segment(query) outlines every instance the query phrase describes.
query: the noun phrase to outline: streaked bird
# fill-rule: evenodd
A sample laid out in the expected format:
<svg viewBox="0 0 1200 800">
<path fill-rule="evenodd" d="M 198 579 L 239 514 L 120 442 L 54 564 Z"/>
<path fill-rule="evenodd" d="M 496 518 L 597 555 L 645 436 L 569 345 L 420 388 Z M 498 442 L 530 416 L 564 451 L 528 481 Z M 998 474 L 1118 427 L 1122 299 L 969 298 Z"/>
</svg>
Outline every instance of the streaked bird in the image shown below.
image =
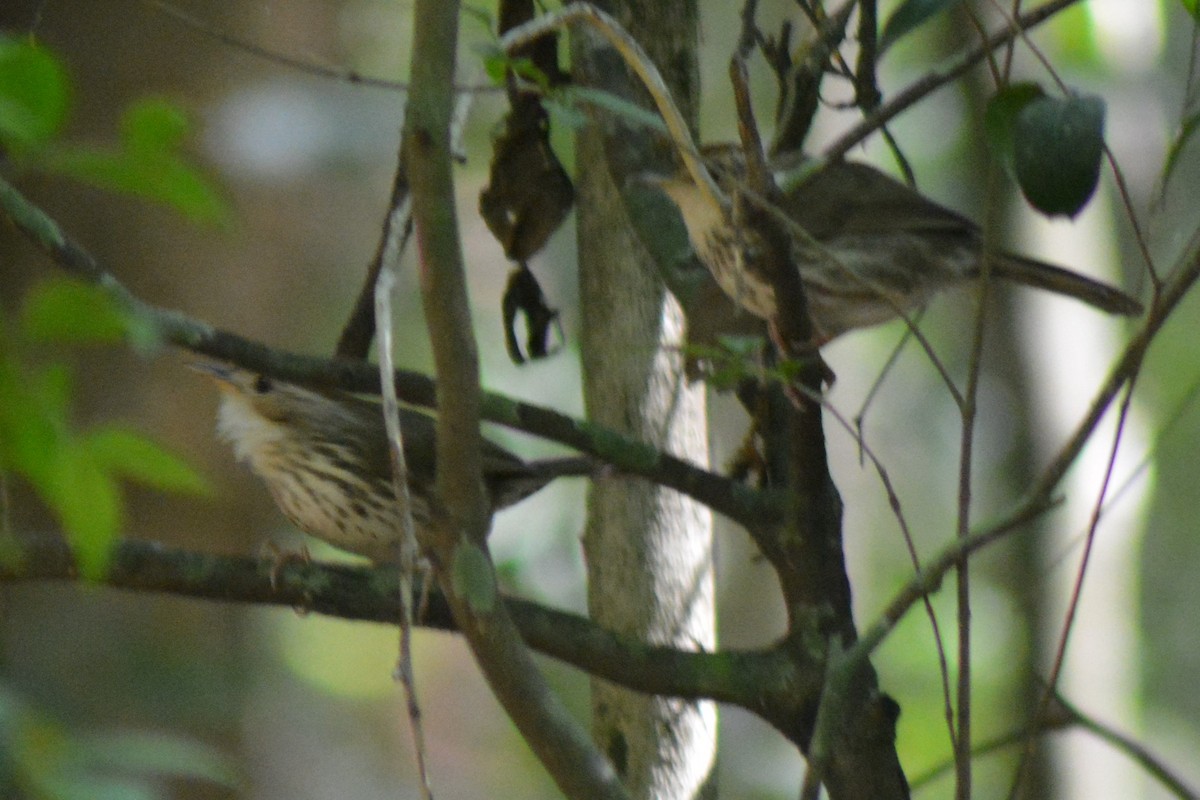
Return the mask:
<svg viewBox="0 0 1200 800">
<path fill-rule="evenodd" d="M 264 480 L 278 507 L 299 529 L 338 548 L 383 563 L 397 562 L 401 537 L 401 508 L 393 490 L 389 448 L 380 404 L 350 394 L 312 390 L 235 367 L 206 363 L 193 365 L 196 370 L 215 380 L 222 394 L 217 425 L 220 436 L 232 444 L 236 455 Z M 581 457 L 526 461 L 485 438 L 483 442 L 483 477 L 493 511 L 515 504 L 559 477 L 591 475 L 597 471 L 595 462 Z M 430 524 L 436 471 L 435 417 L 413 409 L 400 409 L 412 517 L 417 528 Z"/>
<path fill-rule="evenodd" d="M 778 210 L 812 240 L 790 228 L 791 258 L 798 269 L 818 343 L 824 343 L 848 331 L 885 322 L 920 309 L 938 292 L 979 279 L 983 247 L 982 234 L 975 222 L 937 204 L 867 164 L 843 161 L 830 164 L 779 200 Z M 757 202 L 746 194 L 744 157 L 736 144 L 703 147 L 703 154 L 722 189 L 732 198 L 733 209 L 720 208 L 683 173 L 647 180 L 662 190 L 680 210 L 692 248 L 728 296 L 748 312 L 769 321 L 786 312 L 776 301 L 774 285 L 758 263 L 765 246 L 752 229 L 737 224 L 739 204 Z M 991 269 L 994 277 L 1070 296 L 1111 314 L 1137 315 L 1142 305 L 1120 290 L 1064 268 L 1019 255 L 999 252 L 992 255 Z"/>
</svg>

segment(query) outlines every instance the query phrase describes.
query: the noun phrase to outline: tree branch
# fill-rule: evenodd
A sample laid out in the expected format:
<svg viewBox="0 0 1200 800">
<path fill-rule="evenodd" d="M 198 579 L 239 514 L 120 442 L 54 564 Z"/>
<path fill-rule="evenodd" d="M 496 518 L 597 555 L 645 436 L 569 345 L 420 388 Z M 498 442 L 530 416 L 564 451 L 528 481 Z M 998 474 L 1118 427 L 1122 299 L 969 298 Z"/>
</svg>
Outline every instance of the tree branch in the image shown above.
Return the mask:
<svg viewBox="0 0 1200 800">
<path fill-rule="evenodd" d="M 412 193 L 414 229 L 419 252 L 422 295 L 438 379 L 437 458 L 436 494 L 441 505 L 421 542 L 458 624 L 492 690 L 519 731 L 560 788 L 569 797 L 619 800 L 628 797 L 614 768 L 550 688 L 528 651 L 498 594 L 498 582 L 486 541 L 491 519 L 483 482 L 479 424 L 482 404 L 477 353 L 472 326 L 457 221 L 449 141 L 458 28 L 459 3 L 440 0 L 417 0 L 413 12 L 412 84 L 403 139 Z"/>
<path fill-rule="evenodd" d="M 72 275 L 102 287 L 132 315 L 146 322 L 163 341 L 201 355 L 223 360 L 272 377 L 314 387 L 378 394 L 381 387 L 377 367 L 357 359 L 326 359 L 277 350 L 190 317 L 178 311 L 149 304 L 132 294 L 80 244 L 69 237 L 53 220 L 0 177 L 0 212 L 59 266 Z M 639 476 L 680 492 L 743 525 L 761 524 L 778 518 L 782 502 L 777 493 L 760 492 L 599 425 L 582 421 L 549 409 L 485 391 L 481 414 L 486 420 L 572 447 L 614 466 L 622 473 Z M 394 380 L 399 397 L 408 404 L 436 408 L 436 384 L 429 376 L 409 371 L 395 371 Z"/>
<path fill-rule="evenodd" d="M 747 708 L 783 730 L 788 722 L 783 710 L 815 697 L 820 690 L 821 666 L 812 660 L 798 665 L 780 644 L 758 649 L 707 653 L 649 644 L 609 631 L 587 618 L 516 597 L 503 596 L 503 602 L 527 645 L 540 653 L 627 688 L 644 693 L 687 699 L 709 699 Z M 221 602 L 288 608 L 344 620 L 399 625 L 399 577 L 395 568 L 290 560 L 281 565 L 274 560 L 194 552 L 147 541 L 125 540 L 117 543 L 110 568 L 100 583 L 112 589 Z M 21 539 L 16 556 L 0 566 L 0 584 L 80 580 L 69 546 L 57 538 Z M 434 587 L 428 593 L 419 625 L 430 630 L 459 632 L 442 591 Z"/>
</svg>

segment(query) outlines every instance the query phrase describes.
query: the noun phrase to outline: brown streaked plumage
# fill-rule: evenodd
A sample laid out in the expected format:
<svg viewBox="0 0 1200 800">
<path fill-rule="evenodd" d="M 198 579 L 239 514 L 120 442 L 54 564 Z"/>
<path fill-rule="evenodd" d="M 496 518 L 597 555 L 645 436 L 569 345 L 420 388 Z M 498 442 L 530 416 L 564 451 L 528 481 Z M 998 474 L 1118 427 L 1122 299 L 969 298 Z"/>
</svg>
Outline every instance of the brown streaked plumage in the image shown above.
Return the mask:
<svg viewBox="0 0 1200 800">
<path fill-rule="evenodd" d="M 972 221 L 933 202 L 867 164 L 836 161 L 781 199 L 780 210 L 824 249 L 824 254 L 793 231 L 792 251 L 806 294 L 811 320 L 821 343 L 854 329 L 878 324 L 919 309 L 937 292 L 978 279 L 983 246 L 980 228 Z M 714 204 L 684 174 L 651 180 L 679 207 L 694 251 L 729 296 L 749 313 L 771 321 L 779 315 L 773 286 L 754 265 L 760 247 L 753 230 L 743 230 L 730 221 L 737 215 Z M 1073 297 L 1108 313 L 1130 315 L 1141 313 L 1141 304 L 1120 290 L 1058 266 L 1010 253 L 995 253 L 991 265 L 995 277 Z M 752 202 L 739 194 L 745 168 L 739 147 L 727 144 L 706 147 L 703 152 L 722 188 L 738 203 Z"/>
<path fill-rule="evenodd" d="M 278 507 L 299 529 L 336 547 L 384 563 L 398 561 L 401 509 L 393 491 L 389 448 L 380 404 L 348 394 L 312 390 L 233 367 L 197 363 L 194 368 L 215 380 L 222 393 L 217 431 L 234 446 L 235 454 L 265 481 Z M 494 511 L 515 504 L 558 477 L 594 474 L 596 464 L 585 458 L 562 458 L 528 462 L 487 439 L 483 440 L 483 476 Z M 400 409 L 414 524 L 419 528 L 431 523 L 430 502 L 435 480 L 435 420 L 431 415 L 411 409 Z"/>
</svg>

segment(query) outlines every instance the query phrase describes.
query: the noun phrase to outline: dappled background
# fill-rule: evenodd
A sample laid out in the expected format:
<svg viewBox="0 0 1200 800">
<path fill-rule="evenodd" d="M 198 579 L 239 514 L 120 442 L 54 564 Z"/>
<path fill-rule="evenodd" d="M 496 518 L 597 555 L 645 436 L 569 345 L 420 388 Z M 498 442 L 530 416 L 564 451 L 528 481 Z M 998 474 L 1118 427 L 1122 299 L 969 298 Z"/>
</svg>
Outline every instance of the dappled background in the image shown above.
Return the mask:
<svg viewBox="0 0 1200 800">
<path fill-rule="evenodd" d="M 174 3 L 210 30 L 186 24 L 147 1 L 9 0 L 0 15 L 9 36 L 34 35 L 63 59 L 76 85 L 69 137 L 99 144 L 115 140 L 121 108 L 145 94 L 164 96 L 188 111 L 195 125 L 186 148 L 218 185 L 230 211 L 224 223 L 194 224 L 165 208 L 36 173 L 16 175 L 18 184 L 141 297 L 283 349 L 329 354 L 373 252 L 388 198 L 404 98 L 399 92 L 312 76 L 221 41 L 214 30 L 303 61 L 402 81 L 408 63 L 407 3 L 379 0 Z M 79 732 L 150 730 L 205 742 L 234 760 L 241 789 L 188 780 L 164 785 L 163 796 L 285 798 L 416 796 L 407 723 L 391 673 L 398 647 L 394 629 L 292 613 L 71 586 L 4 586 L 0 626 L 0 671 L 5 689 Z M 1189 302 L 1159 341 L 1140 380 L 1062 689 L 1081 710 L 1139 738 L 1200 786 L 1200 699 L 1192 679 L 1200 668 L 1196 453 L 1200 412 L 1191 402 L 1197 382 L 1196 303 Z M 1180 121 L 1194 31 L 1176 0 L 1085 2 L 1035 36 L 1071 84 L 1108 101 L 1108 141 L 1123 168 L 1161 270 L 1179 254 L 1196 219 L 1194 151 L 1185 150 L 1171 185 L 1163 192 L 1161 166 Z M 207 477 L 212 495 L 189 499 L 130 487 L 125 535 L 212 552 L 254 554 L 268 541 L 290 549 L 302 544 L 257 482 L 212 435 L 216 392 L 186 369 L 187 354 L 91 348 L 67 354 L 75 370 L 78 423 L 124 420 L 182 454 Z M 1098 384 L 1125 328 L 1073 303 L 1022 291 L 996 297 L 982 384 L 974 514 L 982 522 L 1008 508 L 1062 442 Z M 1067 502 L 1035 528 L 983 554 L 975 574 L 977 736 L 982 741 L 1018 727 L 1032 691 L 1029 670 L 1045 675 L 1112 434 L 1072 473 Z M 978 219 L 990 218 L 1005 245 L 1084 270 L 1147 296 L 1145 274 L 1110 176 L 1080 221 L 1050 226 L 1027 218 L 1005 184 L 989 196 L 981 112 L 990 90 L 981 78 L 942 91 L 896 123 L 893 130 L 927 194 Z M 895 324 L 843 338 L 825 351 L 838 379 L 830 399 L 849 421 L 861 414 L 868 443 L 886 465 L 921 553 L 928 557 L 954 534 L 960 424 L 954 404 L 920 350 L 907 347 L 863 411 L 903 327 Z M 544 362 L 518 367 L 504 353 L 499 299 L 510 267 L 475 212 L 503 97 L 481 92 L 466 132 L 458 195 L 485 386 L 572 413 L 581 413 L 572 227 L 569 223 L 531 264 L 561 315 L 566 347 Z M 556 791 L 489 695 L 463 646 L 449 634 L 419 633 L 415 658 L 437 795 L 447 797 L 556 797 Z M 584 606 L 580 547 L 585 486 L 565 481 L 496 519 L 495 548 L 512 590 L 573 610 Z M 836 479 L 846 504 L 846 541 L 860 626 L 870 624 L 912 570 L 879 478 L 832 419 L 827 424 Z M 936 654 L 927 617 L 913 612 L 878 653 L 882 687 L 902 704 L 898 749 L 911 779 L 949 758 Z M 722 645 L 750 647 L 783 630 L 775 583 L 740 531 L 722 525 L 717 542 Z M 792 797 L 803 763 L 782 738 L 746 714 L 722 709 L 721 785 L 726 797 Z M 1063 797 L 1165 797 L 1122 756 L 1082 733 L 1055 736 L 1071 766 L 1061 771 Z M 737 21 L 729 3 L 709 1 L 703 25 L 704 141 L 735 136 L 726 69 Z M 884 97 L 969 40 L 963 20 L 950 14 L 897 46 L 884 61 Z M 32 285 L 56 274 L 48 261 L 8 229 L 0 233 L 0 314 L 11 319 Z M 972 304 L 961 292 L 935 301 L 922 325 L 954 376 L 966 374 Z M 396 301 L 400 366 L 427 371 L 430 364 L 413 268 Z M 738 446 L 747 418 L 729 398 L 713 397 L 714 453 L 719 464 Z M 55 522 L 20 483 L 8 487 L 15 531 L 52 531 Z M 485 82 L 476 48 L 489 33 L 475 15 L 463 15 L 462 81 Z M 1014 763 L 1012 751 L 978 762 L 978 797 L 1000 796 Z M 581 715 L 587 714 L 586 679 L 548 661 L 551 678 Z M 852 118 L 826 110 L 812 144 L 832 139 Z M 952 591 L 945 589 L 932 601 L 947 636 L 953 632 Z M 530 456 L 554 451 L 548 445 L 501 432 L 504 443 Z M 895 169 L 886 151 L 873 145 L 852 155 Z M 949 780 L 923 788 L 918 797 L 949 797 Z M 570 136 L 560 126 L 554 141 L 569 164 Z M 767 119 L 773 97 L 763 79 L 759 109 Z M 792 5 L 763 2 L 766 19 Z M 344 557 L 307 541 L 317 558 Z M 1026 53 L 1017 68 L 1042 78 Z M 835 104 L 846 88 L 830 82 L 828 101 Z"/>
</svg>

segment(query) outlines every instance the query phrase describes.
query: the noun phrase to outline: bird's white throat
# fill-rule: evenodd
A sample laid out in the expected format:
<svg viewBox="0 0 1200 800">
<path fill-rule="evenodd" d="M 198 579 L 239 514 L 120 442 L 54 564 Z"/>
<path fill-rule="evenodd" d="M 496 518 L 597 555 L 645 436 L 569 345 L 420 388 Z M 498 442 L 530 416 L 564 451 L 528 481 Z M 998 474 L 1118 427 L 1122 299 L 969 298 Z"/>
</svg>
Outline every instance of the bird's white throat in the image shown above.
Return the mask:
<svg viewBox="0 0 1200 800">
<path fill-rule="evenodd" d="M 257 412 L 245 397 L 231 392 L 223 392 L 218 412 L 217 429 L 219 435 L 233 446 L 236 455 L 239 460 L 248 461 L 252 464 L 274 445 L 286 438 L 286 432 L 281 425 L 266 418 Z"/>
</svg>

